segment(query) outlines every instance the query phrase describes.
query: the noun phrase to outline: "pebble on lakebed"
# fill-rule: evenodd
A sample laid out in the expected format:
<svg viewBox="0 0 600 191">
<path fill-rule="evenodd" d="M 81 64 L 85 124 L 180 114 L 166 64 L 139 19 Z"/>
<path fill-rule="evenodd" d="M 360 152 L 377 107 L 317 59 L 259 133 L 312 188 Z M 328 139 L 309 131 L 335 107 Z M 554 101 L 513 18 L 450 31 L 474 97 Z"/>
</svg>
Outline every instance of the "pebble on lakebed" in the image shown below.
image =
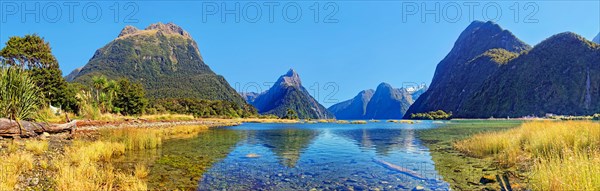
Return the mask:
<svg viewBox="0 0 600 191">
<path fill-rule="evenodd" d="M 260 156 L 260 155 L 253 153 L 249 153 L 251 154 L 247 154 L 246 157 L 247 158 L 259 158 Z"/>
</svg>

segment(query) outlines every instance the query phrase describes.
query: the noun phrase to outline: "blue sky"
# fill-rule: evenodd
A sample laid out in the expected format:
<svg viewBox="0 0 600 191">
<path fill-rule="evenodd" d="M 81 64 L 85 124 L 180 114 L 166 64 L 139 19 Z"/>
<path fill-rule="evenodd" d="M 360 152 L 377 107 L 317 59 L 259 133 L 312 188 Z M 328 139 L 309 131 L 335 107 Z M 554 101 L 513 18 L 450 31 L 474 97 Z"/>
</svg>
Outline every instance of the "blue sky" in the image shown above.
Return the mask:
<svg viewBox="0 0 600 191">
<path fill-rule="evenodd" d="M 3 47 L 8 37 L 36 33 L 45 38 L 51 45 L 65 75 L 75 68 L 85 65 L 97 49 L 116 38 L 121 29 L 128 24 L 142 29 L 154 22 L 173 22 L 188 31 L 198 43 L 205 61 L 215 72 L 224 76 L 234 88 L 239 90 L 258 91 L 253 86 L 258 84 L 263 91 L 269 87 L 264 83 L 273 82 L 290 68 L 296 69 L 302 78 L 304 86 L 322 103 L 327 106 L 350 98 L 363 89 L 375 88 L 380 82 L 386 82 L 396 87 L 419 83 L 429 84 L 437 64 L 450 50 L 459 34 L 473 20 L 493 20 L 527 43 L 534 45 L 554 34 L 567 31 L 575 32 L 591 40 L 600 30 L 600 2 L 593 1 L 544 1 L 540 2 L 506 1 L 479 2 L 473 1 L 351 1 L 334 2 L 318 1 L 277 2 L 273 1 L 149 1 L 25 1 L 0 1 L 0 47 Z M 240 21 L 236 23 L 236 14 L 227 14 L 223 22 L 221 13 L 226 9 L 233 9 L 237 3 L 240 8 Z M 303 13 L 297 18 L 297 10 Z M 271 6 L 274 14 L 269 15 Z M 314 10 L 319 10 L 318 18 Z"/>
</svg>

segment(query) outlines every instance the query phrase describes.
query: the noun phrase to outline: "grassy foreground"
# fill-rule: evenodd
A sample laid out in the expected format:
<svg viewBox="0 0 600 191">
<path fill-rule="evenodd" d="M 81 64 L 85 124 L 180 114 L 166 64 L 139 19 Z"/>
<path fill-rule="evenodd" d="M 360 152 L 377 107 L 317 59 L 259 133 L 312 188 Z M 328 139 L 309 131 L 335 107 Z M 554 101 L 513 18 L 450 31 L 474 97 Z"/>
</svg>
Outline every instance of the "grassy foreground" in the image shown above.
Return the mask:
<svg viewBox="0 0 600 191">
<path fill-rule="evenodd" d="M 600 153 L 600 123 L 588 121 L 537 121 L 523 124 L 519 127 L 508 131 L 480 134 L 454 144 L 456 149 L 471 156 L 481 158 L 492 158 L 504 167 L 510 167 L 530 172 L 528 177 L 529 181 L 528 187 L 534 190 L 600 190 Z"/>
<path fill-rule="evenodd" d="M 116 168 L 111 161 L 123 156 L 128 151 L 159 149 L 165 140 L 176 138 L 186 138 L 195 136 L 210 128 L 206 125 L 188 125 L 186 126 L 175 126 L 159 128 L 151 127 L 101 128 L 94 132 L 87 132 L 88 136 L 77 136 L 72 140 L 66 135 L 55 135 L 42 137 L 35 139 L 7 139 L 0 141 L 0 190 L 118 190 L 148 190 L 147 179 L 149 172 L 148 167 L 141 163 L 135 164 L 134 168 L 128 169 Z M 226 123 L 217 123 L 213 126 L 219 126 Z"/>
<path fill-rule="evenodd" d="M 492 159 L 488 158 L 481 159 L 467 156 L 453 147 L 455 142 L 469 138 L 469 137 L 480 133 L 504 131 L 518 126 L 524 121 L 516 120 L 452 120 L 450 123 L 438 128 L 417 131 L 419 137 L 430 150 L 432 158 L 436 165 L 436 169 L 446 182 L 448 182 L 453 190 L 480 190 L 484 189 L 499 190 L 498 184 L 485 184 L 479 183 L 482 177 L 495 179 L 492 177 L 497 174 L 503 173 L 504 170 L 499 168 Z"/>
<path fill-rule="evenodd" d="M 514 190 L 600 190 L 600 138 L 600 123 L 588 121 L 555 121 L 551 120 L 533 121 L 517 121 L 487 120 L 483 121 L 469 120 L 453 121 L 450 125 L 435 129 L 426 130 L 419 132 L 420 137 L 429 148 L 438 171 L 454 190 L 478 190 L 487 189 L 500 190 L 499 184 L 495 180 L 495 175 L 507 174 Z"/>
</svg>

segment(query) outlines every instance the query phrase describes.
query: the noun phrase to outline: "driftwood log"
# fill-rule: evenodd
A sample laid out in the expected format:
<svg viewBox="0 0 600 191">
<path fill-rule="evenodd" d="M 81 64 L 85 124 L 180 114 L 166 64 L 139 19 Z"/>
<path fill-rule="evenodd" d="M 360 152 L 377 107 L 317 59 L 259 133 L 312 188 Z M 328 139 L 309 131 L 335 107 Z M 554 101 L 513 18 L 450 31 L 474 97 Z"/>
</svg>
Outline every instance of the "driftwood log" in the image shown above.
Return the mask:
<svg viewBox="0 0 600 191">
<path fill-rule="evenodd" d="M 23 129 L 22 133 L 16 121 L 4 118 L 0 118 L 0 136 L 5 137 L 19 136 L 22 137 L 34 137 L 45 132 L 50 133 L 73 132 L 76 127 L 76 121 L 72 121 L 68 123 L 64 124 L 53 124 L 38 122 L 20 121 Z"/>
</svg>

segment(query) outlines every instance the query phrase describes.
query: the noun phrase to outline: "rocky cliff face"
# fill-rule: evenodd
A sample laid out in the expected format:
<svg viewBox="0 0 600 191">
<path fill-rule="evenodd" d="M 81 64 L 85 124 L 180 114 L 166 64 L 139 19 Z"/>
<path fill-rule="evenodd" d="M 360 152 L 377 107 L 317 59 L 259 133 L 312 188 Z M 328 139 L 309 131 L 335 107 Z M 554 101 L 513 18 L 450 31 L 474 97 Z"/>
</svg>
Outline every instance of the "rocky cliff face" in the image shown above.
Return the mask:
<svg viewBox="0 0 600 191">
<path fill-rule="evenodd" d="M 291 68 L 287 73 L 281 76 L 271 88 L 255 97 L 254 100 L 246 100 L 251 104 L 256 107 L 261 114 L 272 114 L 281 117 L 285 117 L 287 113 L 288 109 L 294 110 L 300 119 L 324 119 L 335 118 L 332 114 L 314 99 L 302 85 L 299 75 Z"/>
<path fill-rule="evenodd" d="M 196 43 L 188 33 L 180 27 L 172 23 L 165 24 L 158 23 L 148 26 L 145 30 L 140 30 L 132 26 L 125 27 L 116 39 L 96 51 L 94 55 L 75 77 L 73 81 L 88 83 L 93 75 L 104 75 L 110 78 L 127 78 L 133 81 L 141 82 L 150 97 L 159 98 L 195 98 L 213 100 L 226 100 L 242 104 L 244 102 L 242 98 L 228 83 L 223 77 L 214 73 L 204 62 Z"/>
<path fill-rule="evenodd" d="M 481 87 L 482 83 L 494 73 L 495 73 L 502 64 L 515 57 L 519 53 L 530 49 L 531 47 L 520 40 L 510 32 L 501 28 L 500 26 L 492 22 L 485 22 L 475 21 L 468 26 L 460 35 L 449 54 L 438 64 L 431 84 L 428 90 L 416 100 L 407 112 L 407 117 L 412 113 L 420 113 L 438 110 L 442 110 L 455 113 L 463 107 L 466 99 L 470 98 L 475 91 Z"/>
</svg>

